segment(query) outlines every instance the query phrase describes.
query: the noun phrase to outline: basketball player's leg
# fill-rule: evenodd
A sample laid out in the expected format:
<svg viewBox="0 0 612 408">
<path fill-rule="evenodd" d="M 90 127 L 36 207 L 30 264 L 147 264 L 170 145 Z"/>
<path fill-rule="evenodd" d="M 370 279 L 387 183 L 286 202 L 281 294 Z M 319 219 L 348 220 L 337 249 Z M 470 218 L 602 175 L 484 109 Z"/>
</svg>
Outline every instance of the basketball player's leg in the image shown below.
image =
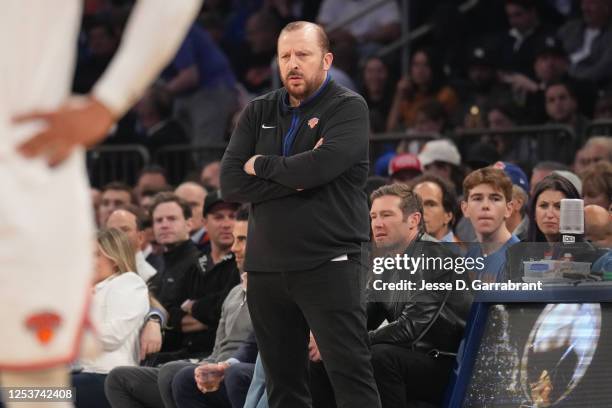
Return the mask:
<svg viewBox="0 0 612 408">
<path fill-rule="evenodd" d="M 54 368 L 29 371 L 4 371 L 0 372 L 0 384 L 7 392 L 9 387 L 15 390 L 31 387 L 37 389 L 58 388 L 63 388 L 68 393 L 72 393 L 69 371 L 68 366 L 62 365 Z M 10 400 L 6 391 L 4 395 L 5 400 L 4 403 L 7 408 L 35 408 L 44 405 L 45 408 L 72 408 L 73 404 L 69 401 L 57 402 L 45 402 L 43 405 L 40 398 L 37 402 L 25 402 L 21 399 Z"/>
</svg>

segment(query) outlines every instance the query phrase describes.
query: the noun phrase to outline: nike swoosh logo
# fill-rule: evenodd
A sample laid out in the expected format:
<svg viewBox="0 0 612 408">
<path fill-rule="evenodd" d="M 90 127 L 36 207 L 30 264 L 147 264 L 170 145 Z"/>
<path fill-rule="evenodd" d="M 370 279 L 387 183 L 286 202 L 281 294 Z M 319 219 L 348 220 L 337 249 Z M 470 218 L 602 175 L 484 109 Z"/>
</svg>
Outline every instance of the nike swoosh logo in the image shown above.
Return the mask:
<svg viewBox="0 0 612 408">
<path fill-rule="evenodd" d="M 268 126 L 264 124 L 262 124 L 262 128 L 265 129 L 269 129 L 277 127 L 275 126 Z"/>
</svg>

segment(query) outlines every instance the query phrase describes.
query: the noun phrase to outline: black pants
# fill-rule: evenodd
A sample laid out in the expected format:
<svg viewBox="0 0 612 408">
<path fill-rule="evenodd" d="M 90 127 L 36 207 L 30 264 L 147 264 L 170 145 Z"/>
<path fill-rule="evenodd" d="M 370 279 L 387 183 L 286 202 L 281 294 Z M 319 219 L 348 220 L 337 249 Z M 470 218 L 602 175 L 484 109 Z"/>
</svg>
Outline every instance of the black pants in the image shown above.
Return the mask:
<svg viewBox="0 0 612 408">
<path fill-rule="evenodd" d="M 380 402 L 372 370 L 366 325 L 363 281 L 359 265 L 354 260 L 335 262 L 329 262 L 312 270 L 282 273 L 249 272 L 248 297 L 249 308 L 267 378 L 266 385 L 270 408 L 302 408 L 311 407 L 311 398 L 308 386 L 308 354 L 309 328 L 313 332 L 333 387 L 339 408 L 353 408 L 357 407 L 380 408 Z"/>
<path fill-rule="evenodd" d="M 164 364 L 161 368 L 143 367 L 118 367 L 112 370 L 107 377 L 105 384 L 105 395 L 113 408 L 176 408 L 172 391 L 172 381 L 174 377 L 183 367 L 195 365 L 186 361 L 177 361 Z"/>
<path fill-rule="evenodd" d="M 448 357 L 434 358 L 420 351 L 415 351 L 391 344 L 377 344 L 372 347 L 372 362 L 376 380 L 381 397 L 383 408 L 404 408 L 413 406 L 418 401 L 440 404 L 447 384 L 454 360 Z"/>
<path fill-rule="evenodd" d="M 337 408 L 333 388 L 330 381 L 324 366 L 323 362 L 310 362 L 309 366 L 310 372 L 310 387 L 313 405 L 313 408 Z"/>
<path fill-rule="evenodd" d="M 105 396 L 104 391 L 104 385 L 107 375 L 94 373 L 81 372 L 81 373 L 72 374 L 71 380 L 76 393 L 75 398 L 75 408 L 110 408 L 110 405 Z"/>
</svg>

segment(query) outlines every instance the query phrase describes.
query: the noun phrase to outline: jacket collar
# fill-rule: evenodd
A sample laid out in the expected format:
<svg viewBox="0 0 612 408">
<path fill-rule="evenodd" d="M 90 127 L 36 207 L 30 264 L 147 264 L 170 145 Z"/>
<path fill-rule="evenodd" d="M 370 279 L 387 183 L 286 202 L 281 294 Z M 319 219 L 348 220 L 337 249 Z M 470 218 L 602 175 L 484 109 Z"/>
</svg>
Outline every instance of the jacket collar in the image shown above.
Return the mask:
<svg viewBox="0 0 612 408">
<path fill-rule="evenodd" d="M 174 245 L 166 251 L 163 255 L 164 259 L 170 261 L 179 260 L 193 251 L 197 251 L 197 248 L 191 239 L 187 239 L 186 241 L 181 242 Z"/>
</svg>

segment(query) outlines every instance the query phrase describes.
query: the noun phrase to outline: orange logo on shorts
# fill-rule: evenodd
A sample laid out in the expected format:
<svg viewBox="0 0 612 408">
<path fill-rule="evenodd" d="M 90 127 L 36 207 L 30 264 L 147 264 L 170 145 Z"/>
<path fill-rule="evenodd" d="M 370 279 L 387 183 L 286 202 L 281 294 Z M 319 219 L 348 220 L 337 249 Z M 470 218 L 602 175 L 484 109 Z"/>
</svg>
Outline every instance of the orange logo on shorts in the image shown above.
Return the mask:
<svg viewBox="0 0 612 408">
<path fill-rule="evenodd" d="M 319 119 L 315 117 L 313 118 L 312 118 L 307 122 L 309 127 L 312 129 L 318 125 Z"/>
<path fill-rule="evenodd" d="M 52 340 L 55 329 L 61 324 L 61 318 L 58 314 L 50 312 L 45 312 L 32 315 L 27 318 L 25 323 L 29 330 L 34 331 L 36 336 L 40 343 L 47 344 Z"/>
</svg>

